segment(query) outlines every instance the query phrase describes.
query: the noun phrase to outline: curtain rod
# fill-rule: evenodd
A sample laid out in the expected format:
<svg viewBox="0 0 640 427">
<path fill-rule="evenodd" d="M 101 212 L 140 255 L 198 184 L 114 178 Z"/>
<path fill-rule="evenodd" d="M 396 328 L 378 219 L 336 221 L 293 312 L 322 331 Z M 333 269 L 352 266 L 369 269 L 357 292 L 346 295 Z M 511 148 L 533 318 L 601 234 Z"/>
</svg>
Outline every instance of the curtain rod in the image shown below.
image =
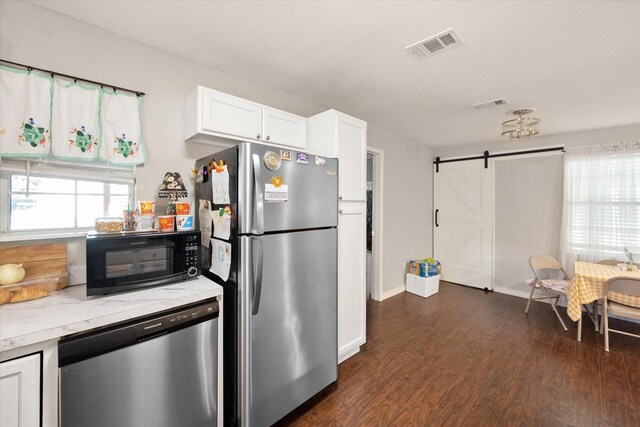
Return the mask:
<svg viewBox="0 0 640 427">
<path fill-rule="evenodd" d="M 33 70 L 37 70 L 51 75 L 52 79 L 56 75 L 74 80 L 74 82 L 81 81 L 93 84 L 98 85 L 103 88 L 105 87 L 112 88 L 114 91 L 119 90 L 129 92 L 134 94 L 139 97 L 146 94 L 143 92 L 137 91 L 121 87 L 95 81 L 83 78 L 61 73 L 37 67 L 27 65 L 10 61 L 5 60 L 0 58 L 0 62 L 8 64 L 15 66 L 23 67 L 29 71 Z"/>
</svg>

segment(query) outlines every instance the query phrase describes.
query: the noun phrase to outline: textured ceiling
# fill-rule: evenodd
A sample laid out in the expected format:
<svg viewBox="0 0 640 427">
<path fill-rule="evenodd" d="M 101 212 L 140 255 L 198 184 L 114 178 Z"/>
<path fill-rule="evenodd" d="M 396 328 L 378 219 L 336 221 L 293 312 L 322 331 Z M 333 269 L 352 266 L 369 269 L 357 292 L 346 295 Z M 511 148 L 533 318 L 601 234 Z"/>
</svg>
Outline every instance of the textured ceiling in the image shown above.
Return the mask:
<svg viewBox="0 0 640 427">
<path fill-rule="evenodd" d="M 47 1 L 31 1 L 44 7 L 252 81 L 355 115 L 379 126 L 434 147 L 500 140 L 500 125 L 509 110 L 525 106 L 536 106 L 543 135 L 640 123 L 640 1 L 572 2 L 476 1 L 471 2 L 371 1 L 158 1 Z M 464 45 L 416 62 L 402 48 L 453 26 Z M 470 104 L 503 97 L 511 104 L 478 112 L 469 108 Z"/>
</svg>

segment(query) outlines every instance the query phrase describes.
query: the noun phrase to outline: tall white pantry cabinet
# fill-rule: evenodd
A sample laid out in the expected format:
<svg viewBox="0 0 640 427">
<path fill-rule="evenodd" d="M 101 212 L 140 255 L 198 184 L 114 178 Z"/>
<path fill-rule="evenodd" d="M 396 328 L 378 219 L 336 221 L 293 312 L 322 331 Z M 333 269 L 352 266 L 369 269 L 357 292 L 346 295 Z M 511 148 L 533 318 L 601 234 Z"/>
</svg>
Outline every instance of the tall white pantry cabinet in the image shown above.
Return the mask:
<svg viewBox="0 0 640 427">
<path fill-rule="evenodd" d="M 329 110 L 308 118 L 307 127 L 308 133 L 307 140 L 309 153 L 329 157 L 337 157 L 339 162 L 339 185 L 338 256 L 338 360 L 342 361 L 357 353 L 366 340 L 366 167 L 367 123 L 363 121 L 335 110 Z"/>
</svg>

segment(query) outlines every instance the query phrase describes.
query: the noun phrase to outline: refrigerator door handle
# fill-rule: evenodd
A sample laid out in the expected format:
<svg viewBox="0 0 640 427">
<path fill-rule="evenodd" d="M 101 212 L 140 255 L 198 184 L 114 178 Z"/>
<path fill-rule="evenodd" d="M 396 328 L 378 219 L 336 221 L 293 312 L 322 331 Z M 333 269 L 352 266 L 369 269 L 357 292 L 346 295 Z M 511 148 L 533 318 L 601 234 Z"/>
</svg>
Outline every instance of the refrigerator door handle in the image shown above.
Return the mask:
<svg viewBox="0 0 640 427">
<path fill-rule="evenodd" d="M 254 188 L 254 197 L 255 215 L 253 219 L 253 228 L 252 232 L 255 234 L 262 234 L 264 230 L 264 197 L 258 177 L 260 169 L 260 158 L 258 154 L 253 154 L 252 157 Z"/>
<path fill-rule="evenodd" d="M 256 271 L 254 271 L 253 284 L 254 282 L 253 294 L 252 315 L 257 315 L 259 308 L 261 295 L 263 276 L 263 244 L 262 239 L 256 237 L 252 237 L 253 244 L 252 245 L 252 256 L 256 264 Z"/>
</svg>

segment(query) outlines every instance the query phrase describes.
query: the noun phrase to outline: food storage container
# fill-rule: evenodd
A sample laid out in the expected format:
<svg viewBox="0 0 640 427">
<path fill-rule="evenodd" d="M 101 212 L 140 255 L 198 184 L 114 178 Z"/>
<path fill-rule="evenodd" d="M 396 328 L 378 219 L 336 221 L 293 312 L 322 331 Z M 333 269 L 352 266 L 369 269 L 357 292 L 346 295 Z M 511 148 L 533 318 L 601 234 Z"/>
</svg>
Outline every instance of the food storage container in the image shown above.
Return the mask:
<svg viewBox="0 0 640 427">
<path fill-rule="evenodd" d="M 122 232 L 124 227 L 124 219 L 121 217 L 101 217 L 96 219 L 95 224 L 95 230 L 100 233 L 111 232 Z"/>
</svg>

